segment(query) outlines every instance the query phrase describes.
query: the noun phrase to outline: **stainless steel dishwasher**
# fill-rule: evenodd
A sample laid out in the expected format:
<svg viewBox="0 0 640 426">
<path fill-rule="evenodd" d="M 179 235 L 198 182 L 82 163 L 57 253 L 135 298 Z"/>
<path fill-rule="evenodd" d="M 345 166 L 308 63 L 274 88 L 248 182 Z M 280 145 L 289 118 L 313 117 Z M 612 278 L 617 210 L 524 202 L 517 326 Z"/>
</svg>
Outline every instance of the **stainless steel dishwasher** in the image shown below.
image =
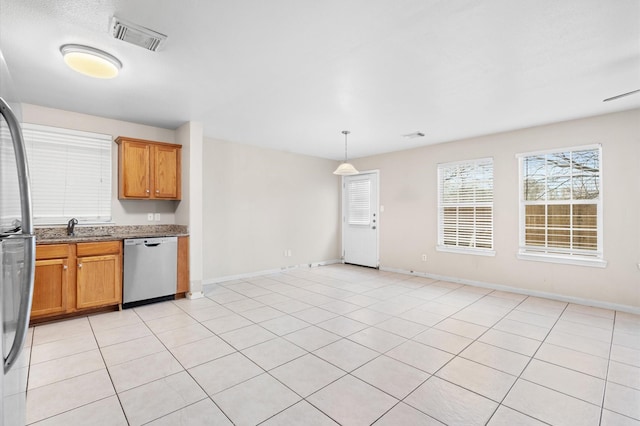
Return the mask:
<svg viewBox="0 0 640 426">
<path fill-rule="evenodd" d="M 176 292 L 177 280 L 177 237 L 155 237 L 150 238 L 124 239 L 124 248 L 123 307 L 126 308 L 173 298 Z"/>
</svg>

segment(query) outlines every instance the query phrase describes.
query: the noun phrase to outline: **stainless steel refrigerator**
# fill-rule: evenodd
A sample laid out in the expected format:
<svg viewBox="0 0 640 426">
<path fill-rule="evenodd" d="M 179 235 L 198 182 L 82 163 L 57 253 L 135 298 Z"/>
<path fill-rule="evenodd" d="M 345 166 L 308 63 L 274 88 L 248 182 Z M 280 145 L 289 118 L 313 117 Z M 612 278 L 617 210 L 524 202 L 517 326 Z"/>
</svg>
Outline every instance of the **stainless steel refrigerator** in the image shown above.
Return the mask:
<svg viewBox="0 0 640 426">
<path fill-rule="evenodd" d="M 26 418 L 26 394 L 29 352 L 23 349 L 27 333 L 32 300 L 35 262 L 35 239 L 32 221 L 31 201 L 27 160 L 19 121 L 9 104 L 5 93 L 11 91 L 7 84 L 6 67 L 0 51 L 0 114 L 0 301 L 1 335 L 0 348 L 2 352 L 3 362 L 2 372 L 0 376 L 0 393 L 2 397 L 0 405 L 0 426 L 24 426 Z"/>
</svg>

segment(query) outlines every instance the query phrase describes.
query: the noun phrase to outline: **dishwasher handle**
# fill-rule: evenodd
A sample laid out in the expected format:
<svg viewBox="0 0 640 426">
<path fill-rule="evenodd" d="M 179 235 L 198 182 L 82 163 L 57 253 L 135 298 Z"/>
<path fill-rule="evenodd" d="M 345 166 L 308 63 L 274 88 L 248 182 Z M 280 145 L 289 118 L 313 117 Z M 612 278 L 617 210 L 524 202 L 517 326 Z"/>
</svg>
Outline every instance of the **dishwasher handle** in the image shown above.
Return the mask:
<svg viewBox="0 0 640 426">
<path fill-rule="evenodd" d="M 162 244 L 160 242 L 154 243 L 146 243 L 145 241 L 144 245 L 147 247 L 156 247 L 160 245 Z"/>
</svg>

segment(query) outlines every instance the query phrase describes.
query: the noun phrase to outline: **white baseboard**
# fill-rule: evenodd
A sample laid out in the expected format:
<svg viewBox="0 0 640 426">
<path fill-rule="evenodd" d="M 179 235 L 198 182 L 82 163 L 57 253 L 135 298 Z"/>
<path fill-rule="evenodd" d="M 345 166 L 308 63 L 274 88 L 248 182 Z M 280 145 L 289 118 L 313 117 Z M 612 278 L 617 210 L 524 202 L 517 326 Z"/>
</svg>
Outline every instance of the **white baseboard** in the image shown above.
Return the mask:
<svg viewBox="0 0 640 426">
<path fill-rule="evenodd" d="M 185 294 L 186 298 L 193 300 L 194 299 L 204 298 L 204 292 L 202 291 L 198 291 L 200 292 L 191 293 L 193 292 L 188 292 Z"/>
<path fill-rule="evenodd" d="M 275 274 L 294 269 L 313 268 L 332 264 L 341 263 L 341 260 L 337 259 L 303 264 L 287 266 L 276 269 L 265 270 L 240 274 L 207 279 L 202 281 L 202 285 L 207 285 L 221 283 L 236 280 L 246 279 L 261 276 Z"/>
<path fill-rule="evenodd" d="M 636 314 L 640 314 L 640 307 L 633 306 L 582 298 L 557 294 L 553 293 L 515 287 L 478 281 L 446 276 L 400 269 L 396 268 L 382 267 L 381 265 L 380 270 L 390 272 L 433 279 L 441 281 L 445 281 L 489 289 L 510 292 L 525 295 L 550 299 L 600 308 L 614 310 Z"/>
</svg>

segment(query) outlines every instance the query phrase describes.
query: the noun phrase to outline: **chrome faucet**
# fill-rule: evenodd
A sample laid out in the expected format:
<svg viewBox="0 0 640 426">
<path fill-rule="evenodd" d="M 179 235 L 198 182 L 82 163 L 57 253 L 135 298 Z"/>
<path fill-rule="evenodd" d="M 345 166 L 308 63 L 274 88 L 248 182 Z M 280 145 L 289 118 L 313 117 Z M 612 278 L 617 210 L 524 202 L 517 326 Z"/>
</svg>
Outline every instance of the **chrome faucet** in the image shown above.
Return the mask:
<svg viewBox="0 0 640 426">
<path fill-rule="evenodd" d="M 75 225 L 79 224 L 78 223 L 78 220 L 75 218 L 73 218 L 69 220 L 67 226 L 67 235 L 70 236 L 74 236 L 75 232 L 74 231 Z"/>
</svg>

